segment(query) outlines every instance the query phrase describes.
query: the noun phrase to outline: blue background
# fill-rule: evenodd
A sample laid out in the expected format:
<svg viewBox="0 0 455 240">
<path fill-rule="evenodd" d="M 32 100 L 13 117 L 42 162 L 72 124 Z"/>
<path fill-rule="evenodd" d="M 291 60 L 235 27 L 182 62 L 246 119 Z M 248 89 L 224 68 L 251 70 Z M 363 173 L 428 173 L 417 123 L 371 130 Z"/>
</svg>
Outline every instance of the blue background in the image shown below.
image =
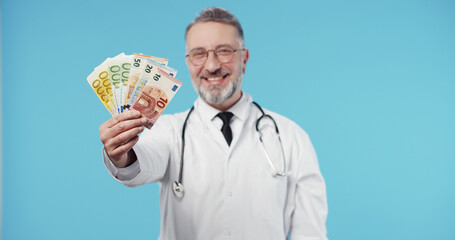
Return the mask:
<svg viewBox="0 0 455 240">
<path fill-rule="evenodd" d="M 244 28 L 246 45 L 250 50 L 250 59 L 244 79 L 244 90 L 263 106 L 286 116 L 298 123 L 309 133 L 318 155 L 321 170 L 326 180 L 329 208 L 327 225 L 329 239 L 454 239 L 455 190 L 455 126 L 455 1 L 429 1 L 252 1 L 61 1 L 2 0 L 1 5 L 2 36 L 3 168 L 3 239 L 156 239 L 160 233 L 158 184 L 129 188 L 118 183 L 109 176 L 102 162 L 98 126 L 110 117 L 85 79 L 104 59 L 122 52 L 129 54 L 136 52 L 169 58 L 171 66 L 179 70 L 177 78 L 185 84 L 167 109 L 167 113 L 184 111 L 191 106 L 196 98 L 184 60 L 185 48 L 183 35 L 186 25 L 205 7 L 217 5 L 227 8 L 239 18 Z"/>
</svg>

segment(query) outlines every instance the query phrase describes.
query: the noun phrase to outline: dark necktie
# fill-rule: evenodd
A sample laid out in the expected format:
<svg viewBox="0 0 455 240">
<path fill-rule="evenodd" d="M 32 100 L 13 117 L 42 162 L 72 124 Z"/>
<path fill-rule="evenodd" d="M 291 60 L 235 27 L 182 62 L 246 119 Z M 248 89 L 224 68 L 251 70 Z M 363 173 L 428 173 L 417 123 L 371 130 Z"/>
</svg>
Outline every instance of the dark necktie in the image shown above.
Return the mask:
<svg viewBox="0 0 455 240">
<path fill-rule="evenodd" d="M 229 112 L 220 112 L 220 113 L 216 115 L 223 121 L 223 125 L 221 129 L 222 132 L 229 146 L 231 146 L 230 145 L 232 141 L 232 131 L 230 125 L 230 121 L 233 116 L 233 113 Z"/>
</svg>

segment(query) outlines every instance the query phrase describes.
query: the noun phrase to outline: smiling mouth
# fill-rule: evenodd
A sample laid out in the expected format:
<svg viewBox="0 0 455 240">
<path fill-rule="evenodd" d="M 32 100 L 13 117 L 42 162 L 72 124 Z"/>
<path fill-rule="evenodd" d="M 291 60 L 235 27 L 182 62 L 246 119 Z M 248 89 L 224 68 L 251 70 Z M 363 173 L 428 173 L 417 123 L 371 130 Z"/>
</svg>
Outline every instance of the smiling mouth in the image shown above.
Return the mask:
<svg viewBox="0 0 455 240">
<path fill-rule="evenodd" d="M 211 77 L 207 76 L 201 78 L 203 78 L 210 82 L 220 81 L 227 77 L 230 74 L 224 74 L 226 75 L 218 76 L 209 76 Z"/>
<path fill-rule="evenodd" d="M 208 81 L 217 81 L 223 79 L 223 76 L 219 76 L 221 77 L 215 77 L 207 78 Z"/>
</svg>

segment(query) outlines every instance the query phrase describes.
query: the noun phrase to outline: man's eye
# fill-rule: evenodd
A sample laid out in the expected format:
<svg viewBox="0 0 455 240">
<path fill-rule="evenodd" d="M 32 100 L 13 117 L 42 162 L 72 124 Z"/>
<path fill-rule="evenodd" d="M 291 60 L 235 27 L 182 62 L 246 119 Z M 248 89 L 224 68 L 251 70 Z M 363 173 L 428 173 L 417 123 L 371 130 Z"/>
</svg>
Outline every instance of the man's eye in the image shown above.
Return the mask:
<svg viewBox="0 0 455 240">
<path fill-rule="evenodd" d="M 193 58 L 204 58 L 206 56 L 206 52 L 202 52 L 203 51 L 199 52 L 193 52 L 192 55 Z"/>
<path fill-rule="evenodd" d="M 233 51 L 232 49 L 228 48 L 221 48 L 216 51 L 218 55 L 230 55 Z"/>
</svg>

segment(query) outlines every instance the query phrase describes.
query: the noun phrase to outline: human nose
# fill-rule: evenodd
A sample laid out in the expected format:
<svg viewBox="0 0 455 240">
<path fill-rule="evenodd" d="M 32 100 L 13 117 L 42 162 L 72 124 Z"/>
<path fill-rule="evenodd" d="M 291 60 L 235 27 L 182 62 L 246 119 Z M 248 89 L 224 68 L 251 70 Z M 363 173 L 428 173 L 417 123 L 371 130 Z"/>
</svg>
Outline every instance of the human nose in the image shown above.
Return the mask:
<svg viewBox="0 0 455 240">
<path fill-rule="evenodd" d="M 208 50 L 207 53 L 207 59 L 205 63 L 205 68 L 210 72 L 214 72 L 220 68 L 220 63 L 218 59 L 217 58 L 215 50 Z M 210 54 L 210 52 L 213 52 L 213 54 Z"/>
</svg>

